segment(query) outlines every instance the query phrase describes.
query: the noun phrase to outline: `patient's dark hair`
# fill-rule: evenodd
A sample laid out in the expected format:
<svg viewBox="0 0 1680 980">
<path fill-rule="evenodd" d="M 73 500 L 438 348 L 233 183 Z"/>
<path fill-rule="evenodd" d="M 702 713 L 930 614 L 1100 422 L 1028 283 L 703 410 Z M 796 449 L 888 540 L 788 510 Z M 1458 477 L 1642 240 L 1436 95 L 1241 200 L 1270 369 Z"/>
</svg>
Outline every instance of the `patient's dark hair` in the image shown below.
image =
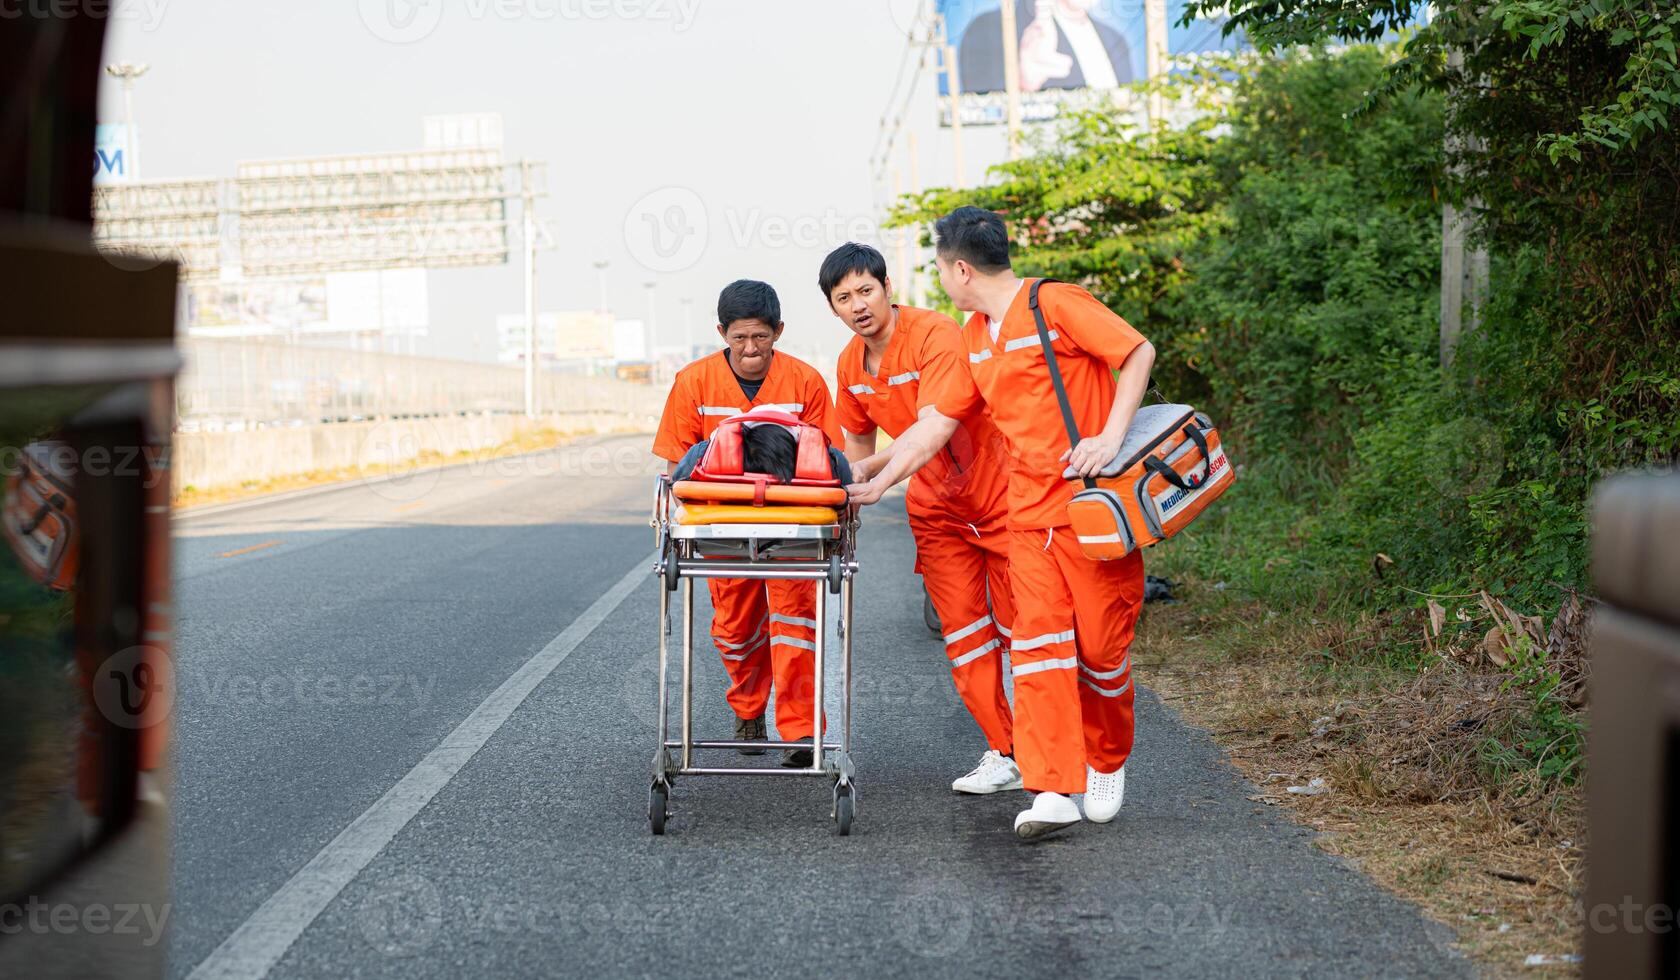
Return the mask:
<svg viewBox="0 0 1680 980">
<path fill-rule="evenodd" d="M 797 443 L 793 435 L 780 425 L 772 424 L 742 426 L 743 454 L 745 472 L 773 475 L 779 483 L 791 483 L 796 473 Z"/>
</svg>

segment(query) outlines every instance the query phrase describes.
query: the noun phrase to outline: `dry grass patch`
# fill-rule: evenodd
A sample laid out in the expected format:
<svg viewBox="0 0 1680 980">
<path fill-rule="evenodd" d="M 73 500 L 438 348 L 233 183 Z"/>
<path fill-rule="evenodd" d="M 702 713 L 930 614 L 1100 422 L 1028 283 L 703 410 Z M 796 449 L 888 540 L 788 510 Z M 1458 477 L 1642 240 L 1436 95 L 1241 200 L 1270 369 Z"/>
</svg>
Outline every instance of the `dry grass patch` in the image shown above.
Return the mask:
<svg viewBox="0 0 1680 980">
<path fill-rule="evenodd" d="M 1319 846 L 1354 863 L 1374 879 L 1457 931 L 1461 947 L 1490 975 L 1534 975 L 1528 955 L 1578 954 L 1585 829 L 1579 788 L 1511 764 L 1498 748 L 1523 734 L 1536 696 L 1530 684 L 1483 658 L 1461 655 L 1450 634 L 1417 644 L 1425 612 L 1394 613 L 1348 621 L 1286 615 L 1192 584 L 1180 588 L 1189 603 L 1147 607 L 1133 655 L 1140 678 L 1186 719 L 1210 730 L 1257 790 L 1253 800 L 1289 809 L 1296 820 L 1320 830 Z M 1456 633 L 1483 639 L 1482 624 L 1471 619 Z M 1575 972 L 1574 966 L 1551 966 L 1546 973 Z"/>
</svg>

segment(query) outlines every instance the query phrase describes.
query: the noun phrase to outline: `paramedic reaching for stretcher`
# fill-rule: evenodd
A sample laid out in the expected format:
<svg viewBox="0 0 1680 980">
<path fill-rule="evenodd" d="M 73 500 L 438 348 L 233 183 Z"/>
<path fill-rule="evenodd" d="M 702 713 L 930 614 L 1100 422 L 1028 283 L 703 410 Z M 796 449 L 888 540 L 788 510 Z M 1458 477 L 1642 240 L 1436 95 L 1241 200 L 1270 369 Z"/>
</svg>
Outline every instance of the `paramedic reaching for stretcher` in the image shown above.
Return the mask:
<svg viewBox="0 0 1680 980">
<path fill-rule="evenodd" d="M 870 246 L 848 243 L 828 255 L 820 269 L 819 285 L 834 312 L 855 334 L 838 359 L 837 410 L 856 478 L 869 481 L 850 488 L 853 503 L 875 503 L 890 486 L 910 477 L 905 506 L 916 545 L 916 566 L 946 632 L 943 636 L 955 686 L 989 745 L 976 769 L 952 782 L 954 792 L 985 794 L 1022 788 L 1020 772 L 1013 757 L 1013 719 L 1003 682 L 1004 650 L 1015 613 L 1008 582 L 1005 461 L 1001 436 L 992 424 L 970 376 L 959 326 L 943 313 L 893 304 L 883 256 Z M 876 452 L 878 429 L 894 440 L 887 450 Z"/>
<path fill-rule="evenodd" d="M 758 407 L 775 406 L 821 428 L 833 445 L 842 440 L 826 383 L 815 369 L 788 354 L 772 350 L 783 330 L 778 296 L 767 283 L 741 279 L 724 288 L 718 300 L 718 328 L 727 348 L 688 365 L 677 373 L 656 436 L 652 452 L 669 463 L 668 474 L 694 445 L 710 437 L 720 422 Z M 774 687 L 777 731 L 784 742 L 812 737 L 813 663 L 815 632 L 815 582 L 807 580 L 707 579 L 713 606 L 712 635 L 731 681 L 727 699 L 736 716 L 735 739 L 745 741 L 766 740 L 765 709 Z M 805 768 L 813 764 L 809 748 L 783 750 L 782 765 Z"/>
<path fill-rule="evenodd" d="M 1064 467 L 1090 476 L 1115 457 L 1147 387 L 1155 350 L 1141 335 L 1082 288 L 1064 284 L 1045 285 L 1038 297 L 1081 439 L 1070 447 L 1029 298 L 1031 284 L 1013 274 L 1005 225 L 995 212 L 963 206 L 935 223 L 936 259 L 942 284 L 958 308 L 974 312 L 963 329 L 971 371 L 1013 458 L 1008 490 L 1011 577 L 1016 605 L 1010 665 L 1014 680 L 1016 756 L 1026 789 L 1038 795 L 1014 822 L 1018 837 L 1031 840 L 1078 823 L 1082 814 L 1069 795 L 1084 792 L 1084 818 L 1107 823 L 1121 808 L 1125 764 L 1133 746 L 1134 722 L 1129 650 L 1143 597 L 1144 573 L 1139 551 L 1109 562 L 1086 558 L 1068 526 L 1067 509 L 1076 484 L 1063 478 Z"/>
</svg>

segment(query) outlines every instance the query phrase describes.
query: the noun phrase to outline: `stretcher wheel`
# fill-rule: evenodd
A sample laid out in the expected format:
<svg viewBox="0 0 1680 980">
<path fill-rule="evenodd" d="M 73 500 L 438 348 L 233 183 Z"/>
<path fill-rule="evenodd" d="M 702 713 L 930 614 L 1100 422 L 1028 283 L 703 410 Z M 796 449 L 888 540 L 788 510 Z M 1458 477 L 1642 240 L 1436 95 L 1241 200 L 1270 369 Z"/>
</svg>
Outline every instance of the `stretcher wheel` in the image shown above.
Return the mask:
<svg viewBox="0 0 1680 980">
<path fill-rule="evenodd" d="M 827 576 L 828 587 L 831 594 L 837 595 L 841 592 L 843 577 L 843 565 L 841 556 L 834 555 L 830 558 Z"/>
<path fill-rule="evenodd" d="M 669 789 L 667 784 L 656 781 L 650 790 L 650 798 L 648 814 L 652 835 L 663 835 L 668 815 Z"/>
<path fill-rule="evenodd" d="M 674 542 L 668 542 L 664 555 L 664 582 L 666 590 L 670 592 L 676 592 L 679 581 L 679 569 L 677 561 L 677 552 Z"/>
<path fill-rule="evenodd" d="M 855 815 L 855 798 L 852 787 L 848 782 L 836 785 L 835 796 L 834 816 L 840 836 L 849 836 L 851 828 Z"/>
</svg>

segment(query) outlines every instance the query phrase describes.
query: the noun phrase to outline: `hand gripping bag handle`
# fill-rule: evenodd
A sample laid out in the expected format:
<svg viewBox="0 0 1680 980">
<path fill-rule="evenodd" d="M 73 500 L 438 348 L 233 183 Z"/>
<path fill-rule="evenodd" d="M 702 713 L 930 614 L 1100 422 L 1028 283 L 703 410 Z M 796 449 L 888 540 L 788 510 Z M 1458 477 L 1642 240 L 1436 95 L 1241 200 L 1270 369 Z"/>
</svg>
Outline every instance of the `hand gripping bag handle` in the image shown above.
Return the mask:
<svg viewBox="0 0 1680 980">
<path fill-rule="evenodd" d="M 1055 351 L 1039 301 L 1039 288 L 1048 283 L 1060 283 L 1060 280 L 1046 278 L 1037 280 L 1029 287 L 1028 305 L 1034 316 L 1036 328 L 1044 351 L 1048 368 L 1070 444 L 1070 450 L 1080 442 L 1080 437 L 1060 371 Z M 1088 476 L 1081 479 L 1087 489 L 1096 488 L 1096 481 Z"/>
</svg>

